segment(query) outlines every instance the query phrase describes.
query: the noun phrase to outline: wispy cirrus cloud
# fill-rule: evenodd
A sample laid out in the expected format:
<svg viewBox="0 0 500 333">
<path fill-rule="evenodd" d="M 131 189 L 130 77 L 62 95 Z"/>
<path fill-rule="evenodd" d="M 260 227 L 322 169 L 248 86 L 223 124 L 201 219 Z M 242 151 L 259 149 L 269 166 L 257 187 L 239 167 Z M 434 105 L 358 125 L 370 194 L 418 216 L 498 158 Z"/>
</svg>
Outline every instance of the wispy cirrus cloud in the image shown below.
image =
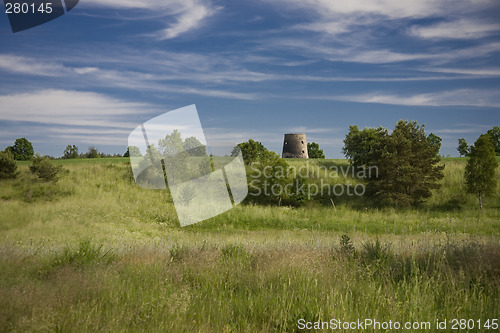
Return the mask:
<svg viewBox="0 0 500 333">
<path fill-rule="evenodd" d="M 413 26 L 409 29 L 409 33 L 413 36 L 430 39 L 475 39 L 484 37 L 490 35 L 500 33 L 500 25 L 497 21 L 496 23 L 482 21 L 475 19 L 464 19 L 466 18 L 452 21 L 439 23 L 425 26 Z"/>
<path fill-rule="evenodd" d="M 68 68 L 59 63 L 48 61 L 41 61 L 38 59 L 29 57 L 5 54 L 0 54 L 0 69 L 9 72 L 32 75 L 39 76 L 46 76 L 51 77 L 60 76 L 65 74 L 76 73 L 82 74 L 89 73 L 95 70 L 95 67 L 80 67 Z"/>
<path fill-rule="evenodd" d="M 145 14 L 149 16 L 153 15 L 156 19 L 160 18 L 164 20 L 167 18 L 172 22 L 168 23 L 166 27 L 150 35 L 160 40 L 173 39 L 184 33 L 197 29 L 202 25 L 205 19 L 215 14 L 221 8 L 215 6 L 208 0 L 173 0 L 169 1 L 153 0 L 146 1 L 124 0 L 87 0 L 84 5 L 90 6 L 111 8 L 121 10 L 133 10 L 140 11 L 134 13 L 135 19 Z"/>
<path fill-rule="evenodd" d="M 333 133 L 338 132 L 342 130 L 341 128 L 318 128 L 303 126 L 299 126 L 297 127 L 287 128 L 282 130 L 282 132 L 291 133 L 312 133 L 316 134 L 325 133 Z"/>
<path fill-rule="evenodd" d="M 500 68 L 496 67 L 472 68 L 441 68 L 426 68 L 421 70 L 430 72 L 445 73 L 450 74 L 471 75 L 477 77 L 477 76 L 486 77 L 500 76 Z"/>
<path fill-rule="evenodd" d="M 188 9 L 178 16 L 176 22 L 172 24 L 167 28 L 160 31 L 155 34 L 160 40 L 171 39 L 176 37 L 184 33 L 197 28 L 202 24 L 203 20 L 215 14 L 220 8 L 212 8 L 203 4 L 198 4 L 189 7 Z"/>
<path fill-rule="evenodd" d="M 380 93 L 369 93 L 353 95 L 331 96 L 323 96 L 309 97 L 312 99 L 366 103 L 385 104 L 411 106 L 462 106 L 485 107 L 493 107 L 495 108 L 500 106 L 500 97 L 497 91 L 491 90 L 458 89 L 449 91 L 408 95 Z"/>
<path fill-rule="evenodd" d="M 15 122 L 28 122 L 51 125 L 84 126 L 123 128 L 132 128 L 137 125 L 130 120 L 131 117 L 144 114 L 158 113 L 162 112 L 161 108 L 150 104 L 131 102 L 96 93 L 66 90 L 40 90 L 32 92 L 19 93 L 0 96 L 0 104 L 2 108 L 0 115 L 0 120 Z"/>
</svg>

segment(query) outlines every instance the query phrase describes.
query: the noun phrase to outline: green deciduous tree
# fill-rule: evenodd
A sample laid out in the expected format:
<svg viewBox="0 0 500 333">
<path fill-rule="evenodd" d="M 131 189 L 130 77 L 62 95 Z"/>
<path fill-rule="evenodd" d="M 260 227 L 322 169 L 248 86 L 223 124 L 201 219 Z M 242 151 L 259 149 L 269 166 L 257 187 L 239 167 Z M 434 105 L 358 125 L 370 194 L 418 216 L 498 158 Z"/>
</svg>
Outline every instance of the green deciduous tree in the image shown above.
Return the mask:
<svg viewBox="0 0 500 333">
<path fill-rule="evenodd" d="M 488 134 L 494 146 L 495 151 L 496 155 L 500 155 L 500 127 L 496 126 L 489 130 L 488 130 L 486 134 Z"/>
<path fill-rule="evenodd" d="M 319 144 L 315 142 L 312 142 L 307 144 L 309 158 L 311 158 L 324 159 L 325 157 L 323 150 L 319 149 Z"/>
<path fill-rule="evenodd" d="M 495 157 L 495 148 L 489 135 L 482 134 L 471 148 L 469 155 L 469 159 L 465 168 L 465 173 L 464 173 L 467 192 L 476 194 L 478 197 L 480 208 L 483 209 L 483 199 L 488 196 L 494 193 L 497 183 L 495 176 L 495 169 L 497 168 L 498 164 Z"/>
<path fill-rule="evenodd" d="M 236 146 L 231 153 L 231 156 L 235 157 L 238 153 L 238 148 L 241 150 L 245 164 L 249 164 L 260 159 L 263 155 L 267 153 L 268 150 L 263 146 L 261 142 L 253 141 L 255 140 L 251 139 L 247 142 L 241 143 Z"/>
<path fill-rule="evenodd" d="M 175 156 L 185 152 L 183 140 L 180 132 L 176 128 L 171 134 L 167 134 L 164 138 L 158 141 L 158 150 L 161 155 L 168 156 Z"/>
<path fill-rule="evenodd" d="M 292 198 L 283 191 L 282 191 L 288 183 L 293 185 L 293 180 L 288 173 L 288 169 L 289 167 L 286 161 L 277 154 L 264 148 L 250 164 L 250 168 L 248 173 L 249 197 L 250 200 L 256 200 L 260 202 L 265 202 L 273 204 L 282 204 L 285 200 L 288 204 L 290 202 L 288 201 L 299 198 Z M 293 189 L 288 192 L 293 193 Z"/>
<path fill-rule="evenodd" d="M 206 146 L 201 143 L 196 137 L 192 136 L 185 139 L 183 145 L 184 150 L 191 156 L 207 156 L 206 150 Z"/>
<path fill-rule="evenodd" d="M 7 150 L 11 152 L 15 160 L 27 161 L 33 158 L 34 152 L 33 146 L 31 142 L 25 138 L 17 138 L 13 146 L 7 148 Z"/>
<path fill-rule="evenodd" d="M 350 161 L 352 165 L 356 167 L 369 165 L 374 158 L 377 151 L 376 149 L 384 137 L 388 135 L 387 130 L 381 127 L 377 128 L 364 128 L 363 130 L 359 130 L 358 126 L 354 125 L 355 126 L 350 126 L 349 131 L 344 141 L 344 146 L 342 150 L 344 154 Z"/>
<path fill-rule="evenodd" d="M 123 156 L 124 157 L 129 157 L 131 156 L 136 157 L 141 157 L 142 155 L 141 151 L 140 151 L 139 147 L 135 146 L 131 146 L 127 147 L 127 150 Z"/>
<path fill-rule="evenodd" d="M 65 149 L 63 155 L 63 159 L 75 159 L 79 157 L 78 151 L 78 147 L 75 145 L 68 145 Z"/>
<path fill-rule="evenodd" d="M 459 138 L 458 141 L 458 145 L 457 149 L 461 157 L 462 156 L 467 156 L 470 150 L 470 149 L 465 139 L 463 138 Z"/>
<path fill-rule="evenodd" d="M 87 153 L 84 156 L 84 157 L 89 158 L 99 158 L 100 156 L 99 152 L 98 151 L 94 146 L 90 146 L 88 149 Z"/>
<path fill-rule="evenodd" d="M 11 153 L 7 151 L 3 151 L 5 152 L 0 152 L 0 179 L 3 179 L 16 178 L 17 174 L 17 166 L 15 161 Z"/>
</svg>

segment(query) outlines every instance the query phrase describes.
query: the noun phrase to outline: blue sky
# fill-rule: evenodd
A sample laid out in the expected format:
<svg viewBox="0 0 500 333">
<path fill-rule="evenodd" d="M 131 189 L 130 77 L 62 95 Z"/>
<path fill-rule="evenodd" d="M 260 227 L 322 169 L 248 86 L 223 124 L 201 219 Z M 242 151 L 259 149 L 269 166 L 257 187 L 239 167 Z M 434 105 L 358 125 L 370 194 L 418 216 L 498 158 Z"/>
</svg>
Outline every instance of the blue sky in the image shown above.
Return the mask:
<svg viewBox="0 0 500 333">
<path fill-rule="evenodd" d="M 240 142 L 253 138 L 280 153 L 285 132 L 306 132 L 309 141 L 318 142 L 329 158 L 341 158 L 342 141 L 350 125 L 392 128 L 399 119 L 414 120 L 426 124 L 426 131 L 443 137 L 442 155 L 457 156 L 457 139 L 464 136 L 470 144 L 481 134 L 500 122 L 500 2 L 485 0 L 429 0 L 411 1 L 389 0 L 269 0 L 235 1 L 198 0 L 148 1 L 118 0 L 80 0 L 79 5 L 62 17 L 32 29 L 12 34 L 6 14 L 0 12 L 0 149 L 12 144 L 17 137 L 27 137 L 40 153 L 61 156 L 67 144 L 76 144 L 82 153 L 91 145 L 107 153 L 123 153 L 126 149 L 128 135 L 139 124 L 165 112 L 191 104 L 196 104 L 206 135 L 214 140 Z"/>
</svg>

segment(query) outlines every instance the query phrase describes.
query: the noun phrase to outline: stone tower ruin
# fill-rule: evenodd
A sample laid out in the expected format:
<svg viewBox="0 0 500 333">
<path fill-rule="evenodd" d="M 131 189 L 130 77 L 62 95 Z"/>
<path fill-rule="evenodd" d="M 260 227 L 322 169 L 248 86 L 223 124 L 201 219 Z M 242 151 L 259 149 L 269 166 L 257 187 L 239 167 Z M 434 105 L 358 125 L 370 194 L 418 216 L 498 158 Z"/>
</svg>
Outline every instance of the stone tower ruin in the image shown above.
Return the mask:
<svg viewBox="0 0 500 333">
<path fill-rule="evenodd" d="M 306 134 L 284 134 L 284 142 L 283 147 L 282 158 L 308 158 L 308 152 L 307 147 Z"/>
</svg>

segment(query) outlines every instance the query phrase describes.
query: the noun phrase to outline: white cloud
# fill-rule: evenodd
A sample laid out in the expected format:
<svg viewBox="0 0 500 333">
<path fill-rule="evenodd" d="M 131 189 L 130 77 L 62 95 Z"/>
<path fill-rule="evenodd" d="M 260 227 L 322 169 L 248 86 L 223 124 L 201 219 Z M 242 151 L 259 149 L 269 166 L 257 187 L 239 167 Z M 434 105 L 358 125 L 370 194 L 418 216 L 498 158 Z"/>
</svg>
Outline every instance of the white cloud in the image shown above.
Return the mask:
<svg viewBox="0 0 500 333">
<path fill-rule="evenodd" d="M 486 90 L 460 89 L 458 90 L 446 91 L 442 92 L 411 95 L 402 95 L 379 93 L 371 93 L 354 95 L 334 96 L 322 96 L 312 97 L 310 99 L 343 101 L 363 103 L 390 104 L 394 105 L 417 106 L 463 106 L 486 107 L 500 107 L 500 96 L 497 91 Z"/>
<path fill-rule="evenodd" d="M 312 10 L 323 16 L 329 17 L 333 14 L 372 14 L 383 15 L 391 18 L 414 17 L 422 17 L 440 12 L 444 9 L 450 10 L 457 1 L 445 0 L 428 0 L 412 1 L 390 0 L 352 0 L 348 1 L 338 0 L 281 0 L 271 2 L 280 2 L 285 6 Z M 469 3 L 471 1 L 458 1 Z"/>
<path fill-rule="evenodd" d="M 468 19 L 460 19 L 449 22 L 444 22 L 428 26 L 414 26 L 410 28 L 410 34 L 419 38 L 442 39 L 474 39 L 483 37 L 500 32 L 500 24 Z"/>
<path fill-rule="evenodd" d="M 167 28 L 161 30 L 151 35 L 161 40 L 175 38 L 182 34 L 200 27 L 204 19 L 215 14 L 219 8 L 215 7 L 207 0 L 171 0 L 167 1 L 161 0 L 149 0 L 145 1 L 127 0 L 87 0 L 84 4 L 88 6 L 105 7 L 110 7 L 116 9 L 130 9 L 146 11 L 150 14 L 154 14 L 158 17 L 168 17 L 168 22 L 172 21 L 172 16 L 176 16 L 173 23 L 169 23 Z M 141 16 L 141 12 L 136 12 L 135 16 Z"/>
<path fill-rule="evenodd" d="M 431 132 L 439 134 L 464 134 L 477 133 L 481 133 L 482 131 L 486 131 L 491 128 L 489 127 L 491 126 L 482 126 L 479 128 L 471 128 L 473 127 L 468 128 L 443 129 L 428 130 Z"/>
<path fill-rule="evenodd" d="M 76 73 L 79 74 L 87 74 L 98 70 L 94 67 L 67 67 L 59 63 L 52 61 L 47 62 L 36 58 L 14 55 L 4 54 L 0 54 L 0 69 L 8 72 L 40 76 L 57 77 Z"/>
<path fill-rule="evenodd" d="M 349 31 L 348 27 L 348 23 L 343 20 L 334 21 L 316 22 L 309 23 L 296 25 L 294 28 L 301 30 L 307 30 L 317 32 L 323 32 L 331 35 L 335 35 L 343 33 Z"/>
<path fill-rule="evenodd" d="M 496 67 L 489 67 L 485 68 L 475 68 L 477 69 L 471 68 L 429 68 L 421 69 L 424 71 L 442 73 L 456 74 L 465 75 L 471 75 L 476 77 L 479 76 L 485 77 L 492 76 L 500 76 L 500 68 Z"/>
<path fill-rule="evenodd" d="M 312 59 L 322 59 L 333 61 L 353 62 L 373 64 L 380 64 L 410 61 L 424 61 L 435 66 L 440 65 L 458 60 L 479 58 L 491 56 L 493 53 L 500 52 L 500 42 L 490 42 L 475 46 L 451 49 L 446 47 L 441 46 L 430 50 L 423 49 L 423 52 L 399 52 L 394 50 L 384 49 L 368 49 L 373 45 L 354 42 L 351 45 L 343 43 L 330 44 L 328 43 L 322 44 L 313 39 L 304 39 L 276 38 L 267 40 L 263 44 L 268 49 L 285 49 L 307 58 Z"/>
<path fill-rule="evenodd" d="M 0 96 L 0 120 L 7 121 L 30 122 L 55 125 L 108 127 L 123 128 L 134 128 L 137 124 L 129 120 L 132 116 L 147 113 L 160 113 L 159 108 L 148 104 L 128 102 L 97 93 L 62 90 L 39 90 L 41 91 Z"/>
<path fill-rule="evenodd" d="M 375 50 L 373 51 L 368 51 L 362 52 L 349 58 L 352 62 L 371 63 L 377 64 L 380 63 L 389 63 L 406 61 L 428 59 L 434 58 L 437 56 L 430 54 L 424 54 L 418 53 L 412 54 L 395 52 L 387 50 Z"/>
<path fill-rule="evenodd" d="M 192 6 L 190 7 L 177 18 L 177 22 L 171 25 L 167 28 L 157 33 L 158 38 L 162 40 L 175 38 L 181 34 L 199 27 L 204 19 L 214 14 L 218 9 L 212 9 L 204 5 L 198 4 L 200 5 Z"/>
<path fill-rule="evenodd" d="M 14 72 L 23 74 L 27 74 L 45 76 L 56 76 L 65 69 L 62 65 L 51 63 L 42 63 L 34 59 L 20 56 L 15 56 L 3 54 L 0 57 L 0 69 L 11 72 Z"/>
<path fill-rule="evenodd" d="M 340 0 L 261 0 L 274 4 L 279 3 L 281 10 L 309 10 L 327 19 L 333 16 L 340 17 L 348 15 L 354 15 L 359 17 L 376 16 L 383 16 L 390 19 L 409 18 L 419 18 L 433 16 L 452 16 L 458 13 L 470 12 L 492 7 L 496 5 L 496 0 L 426 0 L 412 1 L 390 0 L 352 0 L 348 1 Z"/>
<path fill-rule="evenodd" d="M 282 130 L 284 131 L 282 132 L 291 133 L 304 133 L 308 134 L 313 133 L 334 133 L 339 131 L 343 129 L 337 128 L 313 128 L 304 126 L 300 126 L 298 127 L 294 127 Z"/>
<path fill-rule="evenodd" d="M 348 1 L 340 0 L 261 0 L 279 6 L 282 11 L 298 10 L 317 15 L 316 19 L 311 23 L 300 24 L 294 27 L 297 28 L 321 32 L 331 35 L 337 35 L 348 31 L 357 26 L 372 26 L 384 21 L 403 19 L 412 19 L 428 17 L 453 17 L 495 6 L 495 0 L 426 0 L 412 1 L 390 0 L 352 0 Z M 429 31 L 422 31 L 424 33 L 432 33 Z M 466 29 L 460 27 L 462 31 Z"/>
</svg>

